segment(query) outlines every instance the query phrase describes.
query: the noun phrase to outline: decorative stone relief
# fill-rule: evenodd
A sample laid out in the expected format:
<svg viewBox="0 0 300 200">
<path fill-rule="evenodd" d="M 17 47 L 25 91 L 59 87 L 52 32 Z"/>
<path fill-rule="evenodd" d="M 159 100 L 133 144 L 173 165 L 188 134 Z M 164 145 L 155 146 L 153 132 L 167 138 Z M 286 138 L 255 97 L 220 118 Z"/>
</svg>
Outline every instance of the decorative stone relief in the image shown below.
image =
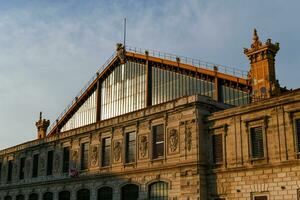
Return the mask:
<svg viewBox="0 0 300 200">
<path fill-rule="evenodd" d="M 46 158 L 45 154 L 41 154 L 40 159 L 40 173 L 43 174 L 44 174 L 44 173 L 46 169 L 46 160 L 45 156 Z"/>
<path fill-rule="evenodd" d="M 78 150 L 73 150 L 72 153 L 72 168 L 77 169 L 78 165 L 77 167 L 78 159 Z"/>
<path fill-rule="evenodd" d="M 175 152 L 177 150 L 178 142 L 178 131 L 175 129 L 171 129 L 169 133 L 169 148 L 171 152 Z"/>
<path fill-rule="evenodd" d="M 25 173 L 27 177 L 30 177 L 31 167 L 31 160 L 30 159 L 26 159 L 25 164 Z"/>
<path fill-rule="evenodd" d="M 98 163 L 99 158 L 97 157 L 99 157 L 98 154 L 98 146 L 94 145 L 96 146 L 92 146 L 91 150 L 92 148 L 91 159 L 91 166 L 94 167 L 98 166 L 99 161 Z"/>
<path fill-rule="evenodd" d="M 191 127 L 186 127 L 185 132 L 185 142 L 186 148 L 189 152 L 191 150 L 192 142 L 192 136 Z"/>
<path fill-rule="evenodd" d="M 114 152 L 113 150 L 114 154 L 114 159 L 115 161 L 119 161 L 121 156 L 121 148 L 122 150 L 121 146 L 122 146 L 120 141 L 116 141 L 114 144 Z"/>
<path fill-rule="evenodd" d="M 57 173 L 59 173 L 60 169 L 60 154 L 59 153 L 55 153 L 54 156 L 54 171 Z"/>
<path fill-rule="evenodd" d="M 140 137 L 139 147 L 139 151 L 142 158 L 146 157 L 148 150 L 148 140 L 147 136 L 144 135 Z"/>
</svg>

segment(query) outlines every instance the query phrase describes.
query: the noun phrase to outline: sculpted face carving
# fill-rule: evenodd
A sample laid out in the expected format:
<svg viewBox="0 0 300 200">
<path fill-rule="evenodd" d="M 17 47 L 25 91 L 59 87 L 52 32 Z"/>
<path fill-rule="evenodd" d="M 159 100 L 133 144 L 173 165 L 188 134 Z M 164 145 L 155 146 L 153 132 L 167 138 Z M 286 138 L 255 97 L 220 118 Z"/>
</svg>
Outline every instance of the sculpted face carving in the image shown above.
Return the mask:
<svg viewBox="0 0 300 200">
<path fill-rule="evenodd" d="M 148 147 L 148 141 L 147 136 L 142 136 L 140 140 L 139 148 L 140 154 L 143 158 L 144 157 L 147 155 Z"/>
<path fill-rule="evenodd" d="M 119 161 L 121 156 L 121 142 L 118 141 L 114 143 L 114 157 L 115 161 Z"/>
<path fill-rule="evenodd" d="M 175 152 L 177 148 L 178 144 L 178 131 L 176 129 L 172 129 L 171 131 L 170 129 L 169 138 L 169 143 L 170 141 L 169 145 L 170 145 L 169 147 L 171 151 L 171 152 Z"/>
<path fill-rule="evenodd" d="M 92 148 L 91 159 L 91 166 L 93 167 L 98 166 L 98 147 L 97 146 L 93 146 Z"/>
<path fill-rule="evenodd" d="M 185 142 L 186 148 L 189 152 L 191 150 L 192 142 L 192 135 L 191 128 L 189 127 L 187 127 L 185 133 Z"/>
</svg>

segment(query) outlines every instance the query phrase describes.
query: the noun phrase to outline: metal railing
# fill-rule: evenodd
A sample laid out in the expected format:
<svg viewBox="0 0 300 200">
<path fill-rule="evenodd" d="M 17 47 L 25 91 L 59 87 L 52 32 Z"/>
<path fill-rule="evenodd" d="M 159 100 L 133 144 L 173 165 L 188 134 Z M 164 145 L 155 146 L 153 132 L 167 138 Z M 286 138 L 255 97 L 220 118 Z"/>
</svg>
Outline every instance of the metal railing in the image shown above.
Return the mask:
<svg viewBox="0 0 300 200">
<path fill-rule="evenodd" d="M 247 72 L 242 70 L 231 67 L 221 65 L 196 59 L 183 56 L 176 55 L 174 54 L 166 53 L 154 50 L 147 50 L 140 48 L 136 47 L 126 46 L 126 51 L 142 54 L 146 54 L 145 53 L 146 50 L 149 54 L 149 56 L 157 57 L 169 60 L 174 61 L 176 62 L 179 57 L 181 63 L 192 65 L 196 67 L 209 69 L 210 70 L 214 70 L 216 66 L 217 67 L 219 72 L 225 73 L 226 74 L 230 74 L 234 76 L 238 76 L 242 78 L 247 78 Z M 115 51 L 110 57 L 97 71 L 93 76 L 84 86 L 75 97 L 66 107 L 60 114 L 57 118 L 56 121 L 52 122 L 49 128 L 48 129 L 48 133 L 55 127 L 58 121 L 62 119 L 62 118 L 69 109 L 75 104 L 78 99 L 85 91 L 97 77 L 107 66 L 113 59 L 116 55 Z"/>
<path fill-rule="evenodd" d="M 146 50 L 149 54 L 149 56 L 157 57 L 168 60 L 175 61 L 175 63 L 179 57 L 181 63 L 192 65 L 196 67 L 203 68 L 211 70 L 214 70 L 216 66 L 218 70 L 218 71 L 222 73 L 228 74 L 246 79 L 247 79 L 247 76 L 248 72 L 246 71 L 227 66 L 222 65 L 204 61 L 201 60 L 188 57 L 176 55 L 174 54 L 166 53 L 154 50 L 147 50 L 140 48 L 136 47 L 126 46 L 126 50 L 130 52 L 133 52 L 141 54 L 145 54 Z"/>
</svg>

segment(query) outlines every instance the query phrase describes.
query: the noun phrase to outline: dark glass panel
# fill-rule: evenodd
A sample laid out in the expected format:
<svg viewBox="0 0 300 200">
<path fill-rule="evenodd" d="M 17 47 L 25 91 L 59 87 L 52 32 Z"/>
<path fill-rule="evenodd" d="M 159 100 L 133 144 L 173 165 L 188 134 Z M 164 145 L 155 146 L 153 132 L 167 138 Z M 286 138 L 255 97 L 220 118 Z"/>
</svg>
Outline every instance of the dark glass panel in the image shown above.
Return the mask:
<svg viewBox="0 0 300 200">
<path fill-rule="evenodd" d="M 149 186 L 149 200 L 168 200 L 168 184 L 164 182 L 160 181 L 154 183 Z"/>
<path fill-rule="evenodd" d="M 70 147 L 64 147 L 63 150 L 63 173 L 65 173 L 69 172 L 69 168 L 70 156 Z"/>
<path fill-rule="evenodd" d="M 103 187 L 99 189 L 98 190 L 98 198 L 96 199 L 101 200 L 112 200 L 113 198 L 113 189 L 110 187 Z"/>
<path fill-rule="evenodd" d="M 139 187 L 136 185 L 132 184 L 128 184 L 128 185 L 123 186 L 121 190 L 121 199 L 124 200 L 137 200 L 139 196 Z"/>
</svg>

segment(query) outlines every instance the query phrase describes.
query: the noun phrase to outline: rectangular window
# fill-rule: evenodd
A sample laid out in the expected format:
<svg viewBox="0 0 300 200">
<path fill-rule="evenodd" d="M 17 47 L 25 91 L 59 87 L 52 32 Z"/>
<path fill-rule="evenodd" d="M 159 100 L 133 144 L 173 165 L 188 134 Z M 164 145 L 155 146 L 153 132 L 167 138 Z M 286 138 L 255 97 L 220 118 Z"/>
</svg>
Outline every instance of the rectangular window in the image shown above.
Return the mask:
<svg viewBox="0 0 300 200">
<path fill-rule="evenodd" d="M 164 125 L 162 124 L 160 125 L 154 126 L 152 127 L 153 143 L 153 154 L 152 158 L 154 159 L 159 158 L 164 156 Z"/>
<path fill-rule="evenodd" d="M 82 143 L 81 146 L 81 170 L 89 169 L 88 168 L 88 160 L 89 148 L 89 144 L 87 143 Z"/>
<path fill-rule="evenodd" d="M 24 172 L 25 166 L 25 157 L 22 157 L 20 160 L 20 165 L 19 174 L 19 178 L 20 180 L 24 179 L 25 170 Z"/>
<path fill-rule="evenodd" d="M 295 133 L 296 131 L 297 144 L 295 145 L 297 145 L 296 149 L 297 147 L 297 152 L 300 153 L 300 119 L 296 119 L 295 122 L 295 130 L 296 128 Z"/>
<path fill-rule="evenodd" d="M 48 151 L 47 158 L 47 175 L 52 175 L 53 171 L 53 151 Z"/>
<path fill-rule="evenodd" d="M 67 173 L 69 171 L 69 167 L 70 153 L 70 148 L 68 147 L 64 147 L 63 150 L 63 173 Z"/>
<path fill-rule="evenodd" d="M 254 200 L 268 200 L 268 196 L 264 195 L 265 196 L 254 196 Z"/>
<path fill-rule="evenodd" d="M 12 180 L 12 174 L 13 162 L 14 161 L 10 160 L 8 162 L 8 171 L 7 180 L 8 182 Z"/>
<path fill-rule="evenodd" d="M 37 154 L 36 153 L 33 157 L 33 164 L 32 173 L 32 177 L 37 177 L 38 173 L 38 169 L 39 155 Z"/>
<path fill-rule="evenodd" d="M 218 135 L 214 135 L 212 136 L 213 148 L 213 162 L 217 164 L 223 162 L 223 147 L 222 134 L 216 134 Z"/>
<path fill-rule="evenodd" d="M 264 148 L 263 135 L 263 131 L 262 126 L 260 126 L 251 128 L 250 127 L 251 151 L 252 158 L 263 158 L 264 156 Z"/>
<path fill-rule="evenodd" d="M 111 139 L 109 138 L 103 138 L 102 141 L 102 164 L 103 168 L 105 166 L 109 166 L 110 164 L 110 155 L 111 143 Z"/>
<path fill-rule="evenodd" d="M 135 162 L 136 152 L 136 134 L 135 132 L 131 132 L 126 134 L 126 163 L 130 163 Z"/>
<path fill-rule="evenodd" d="M 0 161 L 0 182 L 1 184 L 2 171 L 2 163 Z"/>
</svg>

